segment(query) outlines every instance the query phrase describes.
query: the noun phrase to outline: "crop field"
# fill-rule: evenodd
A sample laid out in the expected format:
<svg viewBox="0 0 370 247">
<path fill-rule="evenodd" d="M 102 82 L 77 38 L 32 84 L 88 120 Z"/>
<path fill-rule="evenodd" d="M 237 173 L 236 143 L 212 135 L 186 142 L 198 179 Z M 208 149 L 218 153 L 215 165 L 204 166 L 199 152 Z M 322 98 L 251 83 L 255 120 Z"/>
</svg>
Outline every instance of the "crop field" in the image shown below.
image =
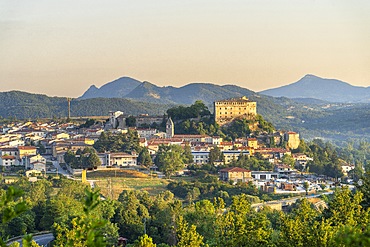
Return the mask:
<svg viewBox="0 0 370 247">
<path fill-rule="evenodd" d="M 109 170 L 107 171 L 96 171 L 92 173 L 87 173 L 87 178 L 94 181 L 95 186 L 101 190 L 101 194 L 107 198 L 114 199 L 118 199 L 120 193 L 124 190 L 138 190 L 147 191 L 151 195 L 156 195 L 166 190 L 168 180 L 151 177 L 146 174 L 135 171 L 127 170 Z"/>
</svg>

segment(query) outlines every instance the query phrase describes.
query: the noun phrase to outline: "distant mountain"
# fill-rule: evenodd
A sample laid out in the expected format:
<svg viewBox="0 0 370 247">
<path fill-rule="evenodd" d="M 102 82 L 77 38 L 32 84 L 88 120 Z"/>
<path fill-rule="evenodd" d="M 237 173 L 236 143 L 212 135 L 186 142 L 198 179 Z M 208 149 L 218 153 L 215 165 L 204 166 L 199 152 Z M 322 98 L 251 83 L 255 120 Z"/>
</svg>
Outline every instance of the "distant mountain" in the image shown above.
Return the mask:
<svg viewBox="0 0 370 247">
<path fill-rule="evenodd" d="M 192 102 L 199 99 L 208 102 L 216 98 L 227 98 L 234 96 L 246 95 L 252 100 L 257 101 L 257 111 L 267 120 L 271 122 L 279 129 L 298 131 L 304 139 L 311 139 L 317 137 L 324 138 L 328 140 L 342 141 L 348 139 L 363 139 L 370 140 L 370 104 L 347 104 L 343 103 L 331 104 L 310 104 L 306 102 L 300 103 L 284 97 L 275 98 L 270 96 L 260 95 L 236 86 L 216 86 L 217 90 L 213 88 L 211 84 L 190 84 L 181 88 L 175 89 L 171 87 L 167 87 L 168 93 L 164 95 L 170 100 L 169 92 L 180 90 L 184 95 L 177 95 L 182 103 Z M 19 119 L 56 118 L 67 118 L 68 103 L 65 97 L 54 97 L 17 91 L 10 92 L 0 92 L 0 118 L 15 118 Z M 109 111 L 115 111 L 119 110 L 129 115 L 147 114 L 152 115 L 161 115 L 176 104 L 160 104 L 152 102 L 141 102 L 130 99 L 116 98 L 95 98 L 91 99 L 72 99 L 71 104 L 71 117 L 96 116 L 102 116 L 107 115 Z M 155 92 L 158 88 L 146 83 L 141 88 L 143 92 Z M 186 94 L 195 95 L 187 98 Z M 138 87 L 137 94 L 141 95 Z M 211 112 L 213 108 L 209 103 Z M 173 93 L 171 97 L 177 97 Z"/>
<path fill-rule="evenodd" d="M 277 97 L 300 98 L 310 98 L 322 100 L 331 102 L 354 103 L 370 103 L 370 87 L 363 87 L 353 86 L 345 82 L 339 80 L 333 79 L 326 79 L 322 78 L 312 75 L 307 75 L 303 77 L 303 78 L 296 82 L 288 85 L 272 89 L 270 89 L 260 92 L 262 94 Z"/>
<path fill-rule="evenodd" d="M 122 77 L 118 79 L 108 83 L 104 85 L 100 88 L 98 88 L 94 85 L 90 86 L 90 88 L 79 98 L 81 99 L 96 98 L 123 98 L 138 86 L 143 83 L 139 81 L 129 77 Z"/>
<path fill-rule="evenodd" d="M 251 91 L 237 86 L 226 85 L 228 86 L 222 86 L 206 83 L 192 83 L 179 88 L 173 87 L 159 87 L 147 82 L 145 82 L 134 89 L 131 93 L 126 96 L 129 98 L 141 101 L 156 102 L 168 103 L 183 104 L 192 104 L 197 100 L 201 100 L 210 106 L 214 101 L 234 97 L 249 96 L 255 93 Z"/>
<path fill-rule="evenodd" d="M 331 102 L 327 101 L 318 99 L 310 98 L 290 98 L 294 101 L 299 103 L 308 104 L 319 105 L 328 104 Z"/>
<path fill-rule="evenodd" d="M 104 85 L 99 89 L 93 85 L 78 99 L 97 98 L 124 98 L 147 102 L 178 104 L 191 104 L 200 99 L 204 101 L 207 104 L 211 104 L 216 100 L 224 99 L 234 97 L 249 96 L 255 94 L 255 93 L 247 89 L 232 85 L 221 86 L 209 83 L 192 83 L 178 88 L 170 86 L 168 87 L 160 87 L 149 82 L 140 82 L 128 77 L 122 77 L 122 78 Z"/>
</svg>

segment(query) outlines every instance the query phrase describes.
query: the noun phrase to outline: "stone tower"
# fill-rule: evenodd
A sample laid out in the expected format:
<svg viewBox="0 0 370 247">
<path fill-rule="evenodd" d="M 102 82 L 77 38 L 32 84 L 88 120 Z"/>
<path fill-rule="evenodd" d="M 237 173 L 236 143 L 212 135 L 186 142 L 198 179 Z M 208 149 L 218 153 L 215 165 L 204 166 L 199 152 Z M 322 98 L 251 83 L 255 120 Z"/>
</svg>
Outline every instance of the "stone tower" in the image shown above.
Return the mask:
<svg viewBox="0 0 370 247">
<path fill-rule="evenodd" d="M 174 135 L 174 124 L 171 118 L 169 117 L 166 123 L 166 138 L 172 138 Z"/>
</svg>

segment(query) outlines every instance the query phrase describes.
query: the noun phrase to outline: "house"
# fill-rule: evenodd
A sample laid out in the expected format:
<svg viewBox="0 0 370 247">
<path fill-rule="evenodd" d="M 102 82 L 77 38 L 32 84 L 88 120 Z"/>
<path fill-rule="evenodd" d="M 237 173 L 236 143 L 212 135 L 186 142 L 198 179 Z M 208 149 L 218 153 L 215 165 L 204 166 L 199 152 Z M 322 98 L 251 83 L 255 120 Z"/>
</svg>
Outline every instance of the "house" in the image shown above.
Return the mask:
<svg viewBox="0 0 370 247">
<path fill-rule="evenodd" d="M 258 147 L 258 142 L 256 138 L 248 138 L 247 141 L 247 146 L 253 148 L 253 149 L 257 149 Z"/>
<path fill-rule="evenodd" d="M 27 157 L 26 159 L 25 166 L 26 169 L 36 170 L 38 171 L 45 172 L 46 170 L 46 159 L 42 156 L 39 154 L 36 155 Z"/>
<path fill-rule="evenodd" d="M 231 150 L 225 150 L 227 151 L 222 151 L 222 152 L 224 156 L 224 163 L 227 164 L 231 163 L 234 160 L 238 160 L 239 156 L 241 155 L 246 156 L 250 156 L 250 155 L 249 151 L 245 151 Z"/>
<path fill-rule="evenodd" d="M 87 145 L 84 141 L 76 141 L 72 142 L 63 141 L 59 142 L 54 142 L 52 146 L 52 153 L 53 157 L 58 159 L 58 161 L 63 163 L 64 162 L 63 155 L 69 150 L 70 150 L 75 153 L 76 151 L 80 149 L 81 151 L 85 149 L 87 147 L 92 147 L 91 145 Z"/>
<path fill-rule="evenodd" d="M 172 138 L 166 138 L 164 139 L 153 139 L 148 141 L 147 144 L 148 145 L 147 148 L 156 152 L 158 151 L 160 145 L 168 146 L 171 145 L 183 145 L 184 143 L 182 139 Z"/>
<path fill-rule="evenodd" d="M 17 157 L 19 156 L 19 153 L 18 148 L 14 147 L 4 147 L 0 149 L 0 156 L 11 155 Z"/>
<path fill-rule="evenodd" d="M 271 159 L 275 158 L 280 159 L 286 154 L 289 155 L 291 155 L 291 152 L 285 149 L 279 148 L 259 148 L 254 150 L 256 154 L 258 153 L 265 159 Z"/>
<path fill-rule="evenodd" d="M 22 159 L 23 157 L 32 156 L 37 154 L 37 148 L 34 146 L 18 146 L 18 155 L 19 159 Z"/>
<path fill-rule="evenodd" d="M 102 164 L 104 166 L 118 166 L 125 167 L 136 166 L 137 164 L 137 159 L 138 155 L 135 153 L 130 154 L 122 152 L 118 152 L 116 153 L 106 153 L 102 156 L 104 157 Z"/>
<path fill-rule="evenodd" d="M 291 183 L 282 183 L 281 185 L 281 189 L 287 191 L 295 191 L 296 189 L 295 185 Z"/>
<path fill-rule="evenodd" d="M 275 166 L 274 170 L 281 175 L 287 175 L 291 174 L 295 170 L 288 165 L 286 164 L 279 164 Z"/>
<path fill-rule="evenodd" d="M 220 170 L 220 180 L 227 181 L 233 181 L 234 183 L 239 182 L 248 182 L 252 180 L 251 171 L 249 170 L 237 167 L 228 167 L 230 168 L 225 168 Z"/>
<path fill-rule="evenodd" d="M 213 138 L 207 135 L 195 134 L 180 134 L 182 135 L 177 134 L 172 137 L 174 138 L 181 139 L 185 142 L 193 143 L 194 142 L 209 143 L 209 144 L 213 142 Z"/>
<path fill-rule="evenodd" d="M 231 150 L 235 147 L 234 146 L 233 142 L 221 142 L 219 146 L 220 149 L 225 150 Z"/>
<path fill-rule="evenodd" d="M 207 151 L 192 151 L 193 161 L 194 163 L 199 165 L 200 164 L 207 164 L 209 161 L 209 153 L 211 152 Z"/>
<path fill-rule="evenodd" d="M 63 133 L 65 132 L 60 133 L 54 132 L 55 133 L 51 133 L 50 137 L 55 140 L 66 139 L 70 139 L 70 135 L 67 133 Z"/>
<path fill-rule="evenodd" d="M 140 138 L 144 138 L 148 140 L 153 138 L 158 132 L 158 130 L 157 129 L 147 128 L 137 128 L 136 130 L 139 137 Z"/>
<path fill-rule="evenodd" d="M 342 172 L 344 176 L 348 176 L 348 173 L 355 168 L 355 165 L 347 164 L 341 166 Z"/>
<path fill-rule="evenodd" d="M 20 164 L 20 163 L 16 156 L 12 155 L 7 155 L 7 154 L 3 156 L 0 156 L 0 165 L 4 167 L 17 166 L 21 165 Z"/>
<path fill-rule="evenodd" d="M 308 161 L 313 161 L 313 158 L 307 156 L 307 155 L 300 153 L 296 153 L 292 154 L 292 156 L 295 161 L 296 165 L 300 165 L 303 168 L 305 168 L 307 164 Z"/>
<path fill-rule="evenodd" d="M 267 171 L 252 171 L 251 174 L 252 178 L 256 179 L 257 180 L 273 180 L 279 178 L 279 173 L 275 172 Z"/>
<path fill-rule="evenodd" d="M 213 136 L 212 139 L 212 144 L 215 145 L 220 145 L 223 140 L 223 138 L 219 136 Z"/>
</svg>

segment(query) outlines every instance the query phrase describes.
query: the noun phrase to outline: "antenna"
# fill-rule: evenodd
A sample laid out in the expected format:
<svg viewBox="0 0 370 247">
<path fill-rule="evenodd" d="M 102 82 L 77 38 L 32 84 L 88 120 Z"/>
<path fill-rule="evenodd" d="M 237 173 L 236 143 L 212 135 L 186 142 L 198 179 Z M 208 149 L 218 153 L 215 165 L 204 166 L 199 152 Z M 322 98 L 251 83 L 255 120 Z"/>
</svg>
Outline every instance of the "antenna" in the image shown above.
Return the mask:
<svg viewBox="0 0 370 247">
<path fill-rule="evenodd" d="M 71 98 L 67 98 L 68 106 L 68 119 L 70 119 L 70 103 L 72 99 Z"/>
</svg>

